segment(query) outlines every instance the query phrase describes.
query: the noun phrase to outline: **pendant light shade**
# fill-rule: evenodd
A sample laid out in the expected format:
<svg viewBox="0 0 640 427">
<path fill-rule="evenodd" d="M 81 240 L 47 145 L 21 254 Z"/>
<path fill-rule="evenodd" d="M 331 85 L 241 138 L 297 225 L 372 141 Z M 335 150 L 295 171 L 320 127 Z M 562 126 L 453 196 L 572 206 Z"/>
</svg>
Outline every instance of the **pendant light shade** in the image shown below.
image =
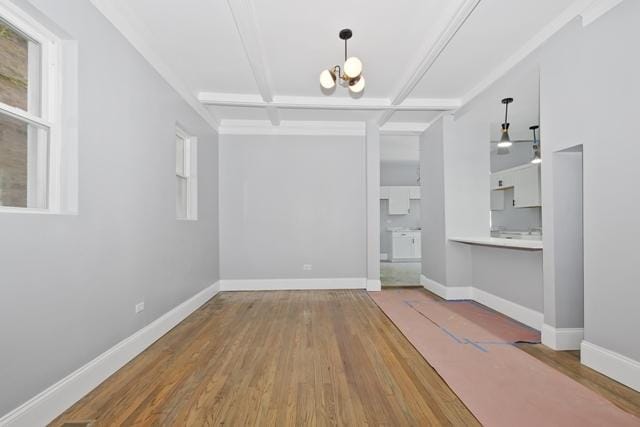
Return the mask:
<svg viewBox="0 0 640 427">
<path fill-rule="evenodd" d="M 537 140 L 536 131 L 539 127 L 538 125 L 534 125 L 529 128 L 533 133 L 533 146 L 534 156 L 532 160 L 531 161 L 532 164 L 540 164 L 541 162 L 540 149 L 540 142 Z"/>
<path fill-rule="evenodd" d="M 509 127 L 509 123 L 505 123 L 503 124 L 502 125 L 502 131 L 501 138 L 497 145 L 498 145 L 499 148 L 508 148 L 512 146 L 512 142 L 508 131 Z"/>
<path fill-rule="evenodd" d="M 534 153 L 534 157 L 531 161 L 532 164 L 540 164 L 541 162 L 541 160 L 539 152 L 536 151 L 535 155 Z"/>
<path fill-rule="evenodd" d="M 360 59 L 356 57 L 350 57 L 345 61 L 343 70 L 345 74 L 348 78 L 353 79 L 359 77 L 362 72 L 363 67 L 362 63 Z"/>
<path fill-rule="evenodd" d="M 331 89 L 336 86 L 335 85 L 336 79 L 336 74 L 332 70 L 326 69 L 321 72 L 320 77 L 320 83 L 323 88 L 327 89 Z"/>
<path fill-rule="evenodd" d="M 497 145 L 499 149 L 500 148 L 507 149 L 506 153 L 502 153 L 503 154 L 507 154 L 509 152 L 508 148 L 512 146 L 512 142 L 509 134 L 508 109 L 508 105 L 513 102 L 513 98 L 505 98 L 501 101 L 505 106 L 505 116 L 503 124 L 501 126 L 501 131 L 502 131 L 500 140 Z M 500 154 L 500 152 L 497 153 Z"/>
<path fill-rule="evenodd" d="M 359 93 L 363 91 L 365 87 L 365 80 L 363 76 L 360 76 L 360 77 L 350 80 L 349 85 L 349 89 L 354 93 Z"/>
</svg>

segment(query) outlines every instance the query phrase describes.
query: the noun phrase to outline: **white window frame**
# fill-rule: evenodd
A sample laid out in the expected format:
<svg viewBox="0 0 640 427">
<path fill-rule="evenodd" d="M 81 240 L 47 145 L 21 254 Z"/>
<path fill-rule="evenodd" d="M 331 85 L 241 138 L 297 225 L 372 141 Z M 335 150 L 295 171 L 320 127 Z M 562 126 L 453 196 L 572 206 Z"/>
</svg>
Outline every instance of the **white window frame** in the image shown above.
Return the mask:
<svg viewBox="0 0 640 427">
<path fill-rule="evenodd" d="M 46 195 L 46 208 L 20 207 L 10 207 L 0 206 L 0 212 L 23 213 L 60 213 L 62 209 L 62 191 L 61 164 L 62 158 L 61 135 L 61 92 L 62 80 L 59 72 L 62 54 L 60 39 L 27 13 L 12 3 L 8 2 L 0 2 L 0 18 L 40 45 L 41 54 L 40 85 L 40 114 L 37 115 L 13 106 L 0 102 L 0 111 L 4 114 L 31 125 L 48 131 L 48 162 L 43 162 L 47 167 L 47 172 L 41 176 L 47 177 L 37 184 L 42 187 L 38 192 Z"/>
<path fill-rule="evenodd" d="M 176 170 L 176 177 L 180 177 L 187 180 L 187 184 L 186 217 L 179 217 L 176 211 L 176 218 L 179 220 L 194 221 L 198 219 L 198 201 L 197 168 L 197 137 L 188 133 L 181 127 L 177 124 L 175 133 L 175 137 L 179 137 L 183 140 L 184 148 L 183 156 L 184 162 L 184 175 L 179 175 Z M 174 158 L 174 169 L 176 163 Z M 177 186 L 176 188 L 176 198 L 177 196 Z"/>
</svg>

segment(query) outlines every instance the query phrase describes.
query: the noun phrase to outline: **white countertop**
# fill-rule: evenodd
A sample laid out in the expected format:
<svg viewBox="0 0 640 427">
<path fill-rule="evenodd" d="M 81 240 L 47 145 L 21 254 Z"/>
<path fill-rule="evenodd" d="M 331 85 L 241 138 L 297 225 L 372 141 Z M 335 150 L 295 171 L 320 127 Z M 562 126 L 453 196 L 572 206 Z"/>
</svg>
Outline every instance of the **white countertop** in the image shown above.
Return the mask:
<svg viewBox="0 0 640 427">
<path fill-rule="evenodd" d="M 463 243 L 488 246 L 523 249 L 534 250 L 543 250 L 543 242 L 539 240 L 512 239 L 489 237 L 451 237 L 447 240 Z"/>
</svg>

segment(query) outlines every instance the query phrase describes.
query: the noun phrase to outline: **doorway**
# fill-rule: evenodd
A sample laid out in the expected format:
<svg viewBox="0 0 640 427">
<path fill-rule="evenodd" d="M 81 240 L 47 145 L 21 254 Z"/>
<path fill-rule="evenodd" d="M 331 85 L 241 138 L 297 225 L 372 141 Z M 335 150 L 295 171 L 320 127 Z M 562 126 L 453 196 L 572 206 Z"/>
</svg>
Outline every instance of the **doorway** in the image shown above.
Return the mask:
<svg viewBox="0 0 640 427">
<path fill-rule="evenodd" d="M 381 138 L 380 191 L 380 272 L 382 287 L 405 287 L 420 286 L 421 258 L 420 172 L 419 167 L 419 138 L 415 136 L 386 136 Z"/>
</svg>

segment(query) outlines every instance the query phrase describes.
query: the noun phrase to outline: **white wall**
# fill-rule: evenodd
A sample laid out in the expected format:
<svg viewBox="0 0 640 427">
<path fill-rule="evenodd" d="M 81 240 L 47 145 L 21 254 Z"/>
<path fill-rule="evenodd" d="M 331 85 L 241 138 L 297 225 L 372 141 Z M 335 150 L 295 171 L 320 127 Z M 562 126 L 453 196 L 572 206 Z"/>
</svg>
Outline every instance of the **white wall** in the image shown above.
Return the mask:
<svg viewBox="0 0 640 427">
<path fill-rule="evenodd" d="M 223 279 L 258 279 L 366 277 L 366 224 L 365 149 L 364 136 L 295 136 L 221 135 L 220 196 L 220 229 L 221 275 Z M 303 271 L 303 264 L 312 264 L 312 271 Z"/>
<path fill-rule="evenodd" d="M 88 1 L 62 0 L 33 0 L 34 4 L 78 43 L 79 148 L 79 212 L 78 216 L 54 215 L 0 214 L 0 342 L 0 414 L 4 414 L 80 367 L 184 301 L 218 280 L 217 135 L 169 86 Z M 199 221 L 177 221 L 175 209 L 175 122 L 199 137 Z M 134 304 L 145 301 L 145 311 L 134 314 Z"/>
</svg>

